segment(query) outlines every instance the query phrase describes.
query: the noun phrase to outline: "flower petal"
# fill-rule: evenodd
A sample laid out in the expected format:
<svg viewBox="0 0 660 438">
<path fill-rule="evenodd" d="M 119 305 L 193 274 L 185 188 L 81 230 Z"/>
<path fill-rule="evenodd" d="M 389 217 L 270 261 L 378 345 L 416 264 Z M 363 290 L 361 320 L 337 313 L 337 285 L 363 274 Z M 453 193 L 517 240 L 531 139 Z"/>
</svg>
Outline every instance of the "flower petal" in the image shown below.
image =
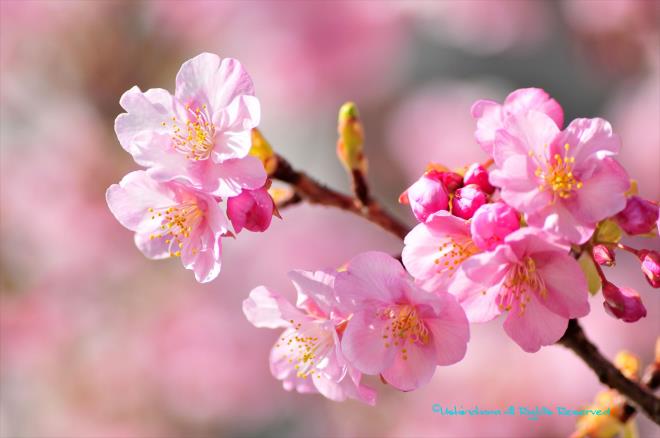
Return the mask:
<svg viewBox="0 0 660 438">
<path fill-rule="evenodd" d="M 176 97 L 183 103 L 196 103 L 201 105 L 205 104 L 214 111 L 218 110 L 227 106 L 239 95 L 254 95 L 254 88 L 251 78 L 239 61 L 231 58 L 222 59 L 217 55 L 209 53 L 203 53 L 183 63 L 176 77 Z"/>
<path fill-rule="evenodd" d="M 554 313 L 545 306 L 540 303 L 534 294 L 530 294 L 531 299 L 528 303 L 522 316 L 515 310 L 510 311 L 504 324 L 504 328 L 507 334 L 527 352 L 533 353 L 539 350 L 541 346 L 551 345 L 559 340 L 566 330 L 568 323 L 568 319 Z"/>
<path fill-rule="evenodd" d="M 546 253 L 545 260 L 538 260 L 539 254 L 536 258 L 538 272 L 543 280 L 548 291 L 547 297 L 540 300 L 542 304 L 555 313 L 566 318 L 576 318 L 586 316 L 589 312 L 588 292 L 587 284 L 584 274 L 578 263 L 569 254 L 555 253 Z"/>
<path fill-rule="evenodd" d="M 436 368 L 434 346 L 418 347 L 413 345 L 408 347 L 406 355 L 407 359 L 405 361 L 402 354 L 396 354 L 391 365 L 381 373 L 383 377 L 389 384 L 402 391 L 412 391 L 426 384 L 431 380 Z"/>
<path fill-rule="evenodd" d="M 435 352 L 435 363 L 438 365 L 449 365 L 458 362 L 464 358 L 467 348 L 467 343 L 470 337 L 468 320 L 464 311 L 454 297 L 448 293 L 438 294 L 442 302 L 441 305 L 441 310 L 437 317 L 425 319 L 424 322 L 432 334 L 432 340 Z"/>
<path fill-rule="evenodd" d="M 360 371 L 367 374 L 377 374 L 389 366 L 393 359 L 396 351 L 392 348 L 386 348 L 383 340 L 383 336 L 385 332 L 385 327 L 388 321 L 377 318 L 375 310 L 369 311 L 357 311 L 348 323 L 341 342 L 342 352 L 350 364 Z"/>
<path fill-rule="evenodd" d="M 251 130 L 259 125 L 260 117 L 260 104 L 256 97 L 248 95 L 242 95 L 235 98 L 228 107 L 224 108 L 214 116 L 216 128 L 216 134 L 214 138 L 215 146 L 210 158 L 219 163 L 229 159 L 238 158 L 242 158 L 248 155 L 252 144 L 251 134 Z"/>
</svg>

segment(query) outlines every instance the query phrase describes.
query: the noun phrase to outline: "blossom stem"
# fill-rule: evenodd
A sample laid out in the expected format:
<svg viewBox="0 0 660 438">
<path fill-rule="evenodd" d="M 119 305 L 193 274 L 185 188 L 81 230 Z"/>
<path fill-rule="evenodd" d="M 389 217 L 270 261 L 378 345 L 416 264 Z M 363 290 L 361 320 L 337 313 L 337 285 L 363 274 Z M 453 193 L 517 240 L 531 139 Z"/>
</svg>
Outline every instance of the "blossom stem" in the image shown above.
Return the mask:
<svg viewBox="0 0 660 438">
<path fill-rule="evenodd" d="M 639 257 L 639 255 L 640 251 L 627 245 L 621 243 L 617 243 L 616 246 L 620 249 L 624 250 L 633 254 L 638 257 Z"/>
<path fill-rule="evenodd" d="M 270 176 L 291 185 L 302 199 L 312 204 L 319 204 L 339 208 L 353 213 L 366 219 L 402 239 L 408 234 L 411 229 L 382 208 L 379 203 L 372 199 L 365 205 L 362 201 L 334 190 L 325 186 L 301 171 L 296 170 L 282 157 L 277 154 L 277 165 Z M 365 192 L 366 200 L 369 192 Z"/>
<path fill-rule="evenodd" d="M 644 412 L 651 420 L 660 425 L 660 398 L 656 397 L 652 392 L 638 383 L 627 378 L 608 360 L 599 352 L 597 348 L 586 336 L 577 320 L 573 319 L 569 322 L 567 330 L 558 343 L 573 351 L 595 372 L 601 382 L 615 390 L 627 398 L 631 406 Z"/>
</svg>

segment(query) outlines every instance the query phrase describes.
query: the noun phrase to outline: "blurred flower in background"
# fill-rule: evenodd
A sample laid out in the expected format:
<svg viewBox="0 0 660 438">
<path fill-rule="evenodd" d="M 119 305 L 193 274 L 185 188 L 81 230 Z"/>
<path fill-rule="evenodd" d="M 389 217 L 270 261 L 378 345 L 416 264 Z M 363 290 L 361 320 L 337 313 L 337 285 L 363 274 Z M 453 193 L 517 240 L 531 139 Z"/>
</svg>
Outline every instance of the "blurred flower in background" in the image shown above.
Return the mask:
<svg viewBox="0 0 660 438">
<path fill-rule="evenodd" d="M 398 255 L 404 245 L 374 226 L 339 211 L 304 205 L 284 209 L 266 234 L 249 234 L 226 242 L 223 273 L 211 284 L 200 285 L 173 260 L 156 263 L 144 259 L 133 245 L 131 232 L 118 225 L 105 205 L 104 189 L 135 167 L 112 132 L 121 94 L 132 86 L 172 88 L 172 80 L 182 62 L 204 51 L 239 59 L 251 73 L 262 108 L 262 130 L 277 152 L 332 186 L 348 189 L 344 171 L 335 158 L 336 116 L 340 103 L 353 99 L 361 109 L 373 193 L 412 225 L 410 209 L 396 204 L 397 196 L 421 176 L 430 161 L 453 167 L 486 160 L 474 138 L 475 124 L 469 109 L 478 98 L 500 101 L 514 88 L 542 87 L 563 104 L 567 118 L 606 116 L 622 139 L 621 162 L 638 184 L 641 197 L 657 200 L 660 195 L 660 67 L 658 2 L 638 0 L 377 2 L 105 1 L 4 1 L 0 2 L 0 437 L 26 437 L 317 436 L 568 436 L 575 428 L 574 419 L 445 418 L 430 410 L 434 403 L 487 409 L 512 405 L 580 407 L 602 388 L 595 377 L 571 352 L 552 346 L 530 356 L 503 336 L 498 320 L 474 328 L 465 360 L 438 373 L 426 388 L 405 394 L 381 385 L 377 408 L 284 392 L 268 370 L 268 353 L 278 334 L 255 329 L 243 317 L 240 304 L 259 283 L 288 291 L 288 270 L 339 266 L 361 251 L 376 250 Z M 621 253 L 612 281 L 633 287 L 642 297 L 649 316 L 629 325 L 594 310 L 584 321 L 585 329 L 608 357 L 625 348 L 651 363 L 660 309 L 660 299 L 643 280 L 636 257 Z M 640 436 L 651 435 L 654 425 L 638 415 Z M 601 296 L 591 300 L 599 310 Z"/>
</svg>

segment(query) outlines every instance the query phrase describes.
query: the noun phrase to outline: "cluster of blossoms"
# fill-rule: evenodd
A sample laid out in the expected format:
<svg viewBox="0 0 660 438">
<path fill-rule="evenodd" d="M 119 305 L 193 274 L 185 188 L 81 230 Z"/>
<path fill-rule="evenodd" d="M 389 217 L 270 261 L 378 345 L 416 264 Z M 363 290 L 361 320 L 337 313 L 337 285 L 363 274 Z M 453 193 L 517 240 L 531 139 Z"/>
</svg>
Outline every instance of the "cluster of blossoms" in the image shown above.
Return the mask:
<svg viewBox="0 0 660 438">
<path fill-rule="evenodd" d="M 608 263 L 613 264 L 614 248 L 621 247 L 635 252 L 642 262 L 642 269 L 652 287 L 659 287 L 658 252 L 628 248 L 609 236 L 595 230 L 618 226 L 631 235 L 654 233 L 658 219 L 658 204 L 631 195 L 631 180 L 616 159 L 620 144 L 609 123 L 602 119 L 576 119 L 563 129 L 563 110 L 557 102 L 541 89 L 521 89 L 510 94 L 503 103 L 482 100 L 473 104 L 472 113 L 477 122 L 475 138 L 490 158 L 485 165 L 475 163 L 459 173 L 434 165 L 402 195 L 401 200 L 408 203 L 419 223 L 406 238 L 402 258 L 407 271 L 426 289 L 442 288 L 456 296 L 471 322 L 486 322 L 506 312 L 504 327 L 507 334 L 526 351 L 532 352 L 558 341 L 565 331 L 569 319 L 585 316 L 589 311 L 587 279 L 574 255 L 592 251 L 605 299 L 604 307 L 617 318 L 631 323 L 646 315 L 646 311 L 637 293 L 629 288 L 620 288 L 607 281 L 600 267 L 603 251 L 610 256 Z"/>
<path fill-rule="evenodd" d="M 185 268 L 193 270 L 198 282 L 209 282 L 218 276 L 221 265 L 221 238 L 238 234 L 243 229 L 260 233 L 269 227 L 275 209 L 268 191 L 267 175 L 260 160 L 248 154 L 252 145 L 251 130 L 259 124 L 260 109 L 251 78 L 238 61 L 204 53 L 184 63 L 176 76 L 176 90 L 174 96 L 164 89 L 151 89 L 143 92 L 137 87 L 130 88 L 120 99 L 120 104 L 127 112 L 117 116 L 114 129 L 121 145 L 145 169 L 132 172 L 107 190 L 107 202 L 113 214 L 122 225 L 135 232 L 135 244 L 148 258 L 180 257 Z"/>
<path fill-rule="evenodd" d="M 276 292 L 263 286 L 254 289 L 243 303 L 244 315 L 257 327 L 285 329 L 270 353 L 271 372 L 289 391 L 318 392 L 337 402 L 350 398 L 374 405 L 376 392 L 362 382 L 363 375 L 375 375 L 398 390 L 411 391 L 429 382 L 438 366 L 452 365 L 465 357 L 471 323 L 487 322 L 505 314 L 504 330 L 524 351 L 533 352 L 558 341 L 566 331 L 569 320 L 589 314 L 589 294 L 602 289 L 606 312 L 628 323 L 647 315 L 639 293 L 629 288 L 616 286 L 607 279 L 602 268 L 615 265 L 615 250 L 624 250 L 638 256 L 643 274 L 654 289 L 660 287 L 660 255 L 654 250 L 632 248 L 620 242 L 622 234 L 656 237 L 659 224 L 658 203 L 636 196 L 636 186 L 616 159 L 621 143 L 605 119 L 576 119 L 563 128 L 563 108 L 543 90 L 531 88 L 513 91 L 502 104 L 483 100 L 474 103 L 471 113 L 476 120 L 476 140 L 490 158 L 455 171 L 431 163 L 424 174 L 400 196 L 400 202 L 409 204 L 418 224 L 405 236 L 401 261 L 379 251 L 359 254 L 339 269 L 312 272 L 296 271 L 289 273 L 298 295 L 295 307 Z M 204 53 L 184 63 L 177 76 L 175 96 L 160 88 L 141 92 L 136 86 L 122 96 L 120 103 L 127 112 L 118 116 L 115 127 L 120 143 L 145 170 L 130 173 L 106 191 L 108 204 L 120 223 L 135 232 L 135 244 L 149 258 L 180 256 L 185 267 L 194 271 L 198 282 L 214 280 L 220 269 L 221 238 L 244 230 L 265 231 L 277 210 L 267 190 L 270 184 L 264 165 L 273 176 L 280 161 L 255 129 L 261 113 L 250 78 L 237 61 Z M 365 180 L 366 159 L 362 153 L 363 132 L 354 103 L 348 103 L 340 109 L 338 155 L 353 179 L 356 206 L 373 211 Z"/>
</svg>

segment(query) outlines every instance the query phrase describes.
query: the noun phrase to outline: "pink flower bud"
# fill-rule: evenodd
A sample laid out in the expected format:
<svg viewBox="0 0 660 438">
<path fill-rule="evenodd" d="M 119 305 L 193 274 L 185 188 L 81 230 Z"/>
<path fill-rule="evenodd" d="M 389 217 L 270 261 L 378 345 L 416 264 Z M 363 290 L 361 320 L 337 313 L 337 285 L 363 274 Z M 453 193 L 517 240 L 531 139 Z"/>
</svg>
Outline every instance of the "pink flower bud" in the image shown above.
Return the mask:
<svg viewBox="0 0 660 438">
<path fill-rule="evenodd" d="M 237 234 L 244 228 L 250 231 L 257 232 L 265 231 L 270 225 L 274 209 L 274 204 L 272 199 L 265 188 L 254 190 L 243 190 L 240 195 L 234 197 L 230 197 L 227 202 L 227 212 L 228 216 Z"/>
<path fill-rule="evenodd" d="M 597 244 L 599 245 L 594 246 L 592 252 L 594 261 L 600 265 L 603 265 L 611 267 L 615 264 L 615 255 L 614 251 L 610 248 L 601 244 Z"/>
<path fill-rule="evenodd" d="M 425 222 L 429 216 L 439 211 L 448 209 L 448 202 L 449 198 L 441 179 L 441 172 L 432 170 L 427 172 L 406 191 L 399 200 L 405 200 L 406 198 L 410 205 L 413 213 L 419 222 Z"/>
<path fill-rule="evenodd" d="M 634 322 L 646 316 L 647 312 L 638 293 L 632 289 L 624 287 L 620 288 L 613 284 L 606 281 L 603 287 L 603 294 L 605 301 L 603 304 L 606 311 L 612 316 L 625 322 Z"/>
<path fill-rule="evenodd" d="M 641 269 L 650 285 L 654 288 L 660 288 L 660 252 L 649 250 L 640 250 L 639 256 L 641 263 Z"/>
<path fill-rule="evenodd" d="M 453 215 L 465 219 L 469 219 L 473 216 L 477 209 L 486 203 L 487 197 L 485 193 L 475 184 L 470 184 L 472 185 L 464 186 L 456 191 L 452 200 L 451 206 Z"/>
<path fill-rule="evenodd" d="M 475 184 L 480 188 L 487 194 L 491 194 L 494 192 L 495 188 L 490 184 L 489 179 L 488 171 L 483 166 L 478 163 L 473 163 L 467 170 L 463 179 L 464 185 Z"/>
<path fill-rule="evenodd" d="M 448 193 L 454 193 L 458 189 L 463 186 L 463 178 L 460 174 L 453 172 L 448 171 L 446 172 L 440 172 L 440 177 Z"/>
<path fill-rule="evenodd" d="M 633 196 L 627 199 L 626 207 L 621 212 L 617 214 L 616 219 L 623 230 L 630 235 L 637 235 L 652 232 L 656 225 L 659 215 L 658 206 L 652 202 L 637 196 Z"/>
<path fill-rule="evenodd" d="M 520 219 L 518 214 L 514 209 L 503 202 L 497 202 L 495 203 L 482 205 L 474 214 L 472 218 L 471 229 L 472 239 L 476 246 L 483 250 L 491 250 L 503 242 L 505 237 L 512 232 L 520 228 Z"/>
</svg>

